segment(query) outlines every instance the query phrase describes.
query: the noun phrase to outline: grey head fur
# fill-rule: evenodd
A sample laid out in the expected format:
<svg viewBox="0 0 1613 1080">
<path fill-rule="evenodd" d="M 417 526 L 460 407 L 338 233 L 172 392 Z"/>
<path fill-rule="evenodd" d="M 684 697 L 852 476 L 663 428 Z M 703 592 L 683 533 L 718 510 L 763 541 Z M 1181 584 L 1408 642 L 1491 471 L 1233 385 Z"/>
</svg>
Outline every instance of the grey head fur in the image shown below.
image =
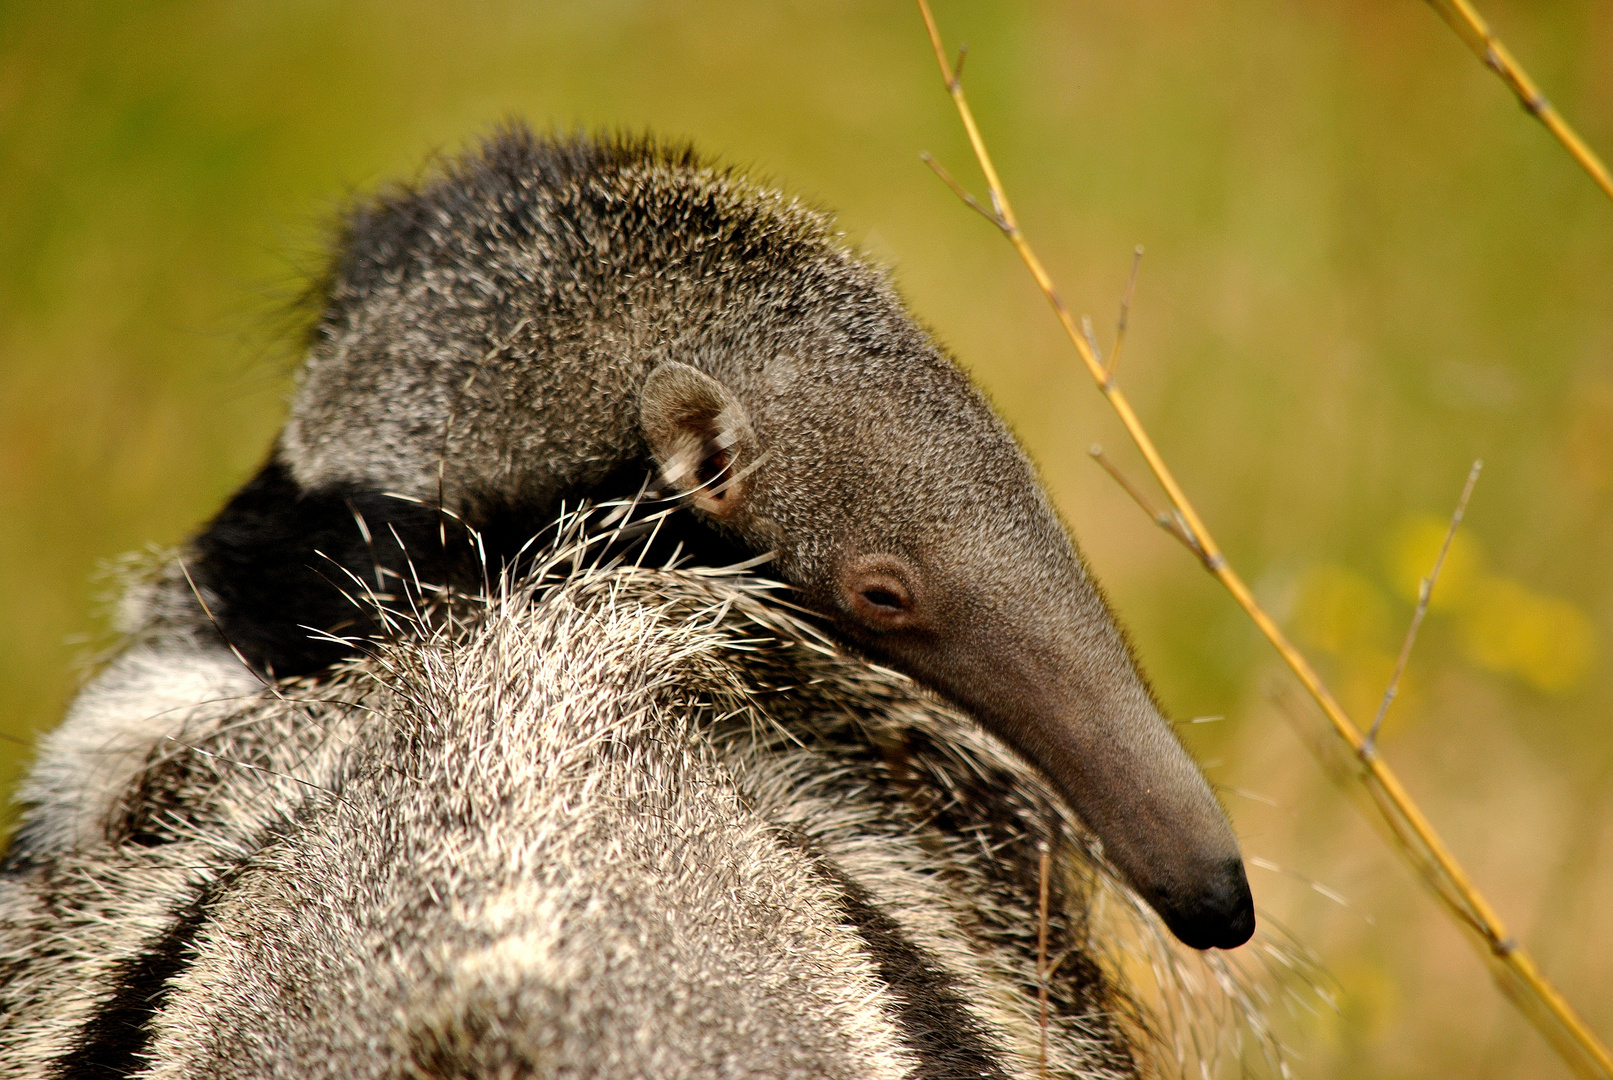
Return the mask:
<svg viewBox="0 0 1613 1080">
<path fill-rule="evenodd" d="M 69 842 L 16 848 L 0 870 L 0 1076 L 9 1080 L 479 1077 L 540 1080 L 1048 1077 L 1118 1080 L 1170 1067 L 1171 1048 L 1127 991 L 1134 973 L 1198 960 L 1175 952 L 1148 909 L 1107 873 L 1097 843 L 1039 776 L 996 739 L 907 679 L 851 654 L 776 600 L 777 585 L 723 571 L 599 566 L 577 553 L 598 542 L 579 525 L 541 554 L 533 574 L 380 642 L 367 656 L 312 679 L 220 694 L 141 737 L 121 717 L 169 711 L 172 694 L 126 677 L 129 661 L 148 667 L 184 644 L 165 632 L 134 643 L 69 722 L 79 737 L 44 748 L 24 831 L 63 836 L 46 818 L 89 815 Z M 92 810 L 52 789 L 76 769 L 95 768 L 94 730 L 135 760 Z M 1037 976 L 1039 851 L 1051 852 L 1048 975 Z M 1210 953 L 1193 997 L 1171 1007 L 1226 1012 L 1201 996 L 1227 977 L 1224 959 Z M 1107 947 L 1128 927 L 1142 947 L 1122 965 Z M 1038 990 L 1045 983 L 1049 1007 L 1044 1069 Z"/>
<path fill-rule="evenodd" d="M 653 467 L 707 533 L 745 554 L 773 553 L 773 570 L 843 637 L 957 702 L 1044 772 L 1103 840 L 1109 857 L 1185 941 L 1199 948 L 1239 946 L 1254 932 L 1253 907 L 1237 843 L 1214 796 L 1162 717 L 1101 595 L 1020 448 L 982 396 L 906 312 L 884 276 L 845 249 L 823 214 L 679 150 L 639 141 L 543 140 L 515 128 L 422 181 L 355 209 L 320 297 L 323 310 L 274 460 L 200 540 L 199 576 L 216 600 L 227 635 L 246 637 L 268 620 L 342 633 L 323 618 L 299 614 L 286 590 L 264 587 L 263 619 L 231 598 L 276 567 L 312 565 L 331 553 L 308 540 L 297 507 L 324 506 L 350 538 L 387 534 L 391 505 L 436 509 L 513 549 L 544 527 L 566 497 L 626 495 Z M 339 566 L 356 581 L 373 576 L 363 557 Z"/>
</svg>

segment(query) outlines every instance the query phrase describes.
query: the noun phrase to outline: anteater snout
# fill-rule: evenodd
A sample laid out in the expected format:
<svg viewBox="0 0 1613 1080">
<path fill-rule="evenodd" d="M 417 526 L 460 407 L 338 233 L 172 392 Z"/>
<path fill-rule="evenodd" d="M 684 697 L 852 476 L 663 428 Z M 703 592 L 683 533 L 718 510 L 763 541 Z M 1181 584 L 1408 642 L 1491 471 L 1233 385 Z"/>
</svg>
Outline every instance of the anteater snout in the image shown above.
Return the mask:
<svg viewBox="0 0 1613 1080">
<path fill-rule="evenodd" d="M 1217 873 L 1207 875 L 1193 888 L 1157 894 L 1148 898 L 1174 934 L 1188 946 L 1202 950 L 1211 948 L 1230 949 L 1243 944 L 1253 936 L 1256 920 L 1251 893 L 1242 859 L 1235 857 L 1224 862 Z"/>
</svg>

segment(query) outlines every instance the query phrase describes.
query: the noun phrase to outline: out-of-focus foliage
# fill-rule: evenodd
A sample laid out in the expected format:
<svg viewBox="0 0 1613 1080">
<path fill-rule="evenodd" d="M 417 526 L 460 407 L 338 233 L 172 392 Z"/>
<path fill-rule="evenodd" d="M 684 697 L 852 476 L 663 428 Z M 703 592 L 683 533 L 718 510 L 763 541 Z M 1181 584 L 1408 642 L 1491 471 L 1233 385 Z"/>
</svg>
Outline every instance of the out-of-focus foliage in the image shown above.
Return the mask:
<svg viewBox="0 0 1613 1080">
<path fill-rule="evenodd" d="M 94 570 L 123 551 L 182 539 L 253 469 L 277 428 L 295 354 L 286 311 L 336 205 L 517 114 L 539 125 L 646 128 L 683 137 L 841 211 L 849 239 L 889 264 L 913 305 L 990 391 L 1034 454 L 1134 635 L 1164 702 L 1176 715 L 1226 717 L 1183 729 L 1239 820 L 1261 906 L 1316 948 L 1339 980 L 1340 1013 L 1297 1014 L 1287 1029 L 1302 1076 L 1555 1076 L 1563 1068 L 1487 983 L 1463 941 L 1309 758 L 1270 695 L 1286 678 L 1233 605 L 1085 459 L 1096 440 L 1140 480 L 1143 475 L 1009 248 L 917 162 L 928 149 L 965 179 L 975 175 L 914 9 L 898 3 L 306 3 L 0 4 L 0 678 L 0 783 L 15 780 L 34 734 L 56 722 L 75 684 L 74 660 L 108 638 Z M 1134 243 L 1148 246 L 1121 379 L 1229 554 L 1327 671 L 1358 720 L 1370 719 L 1469 462 L 1487 465 L 1383 738 L 1385 751 L 1501 911 L 1605 1038 L 1613 1032 L 1613 476 L 1613 208 L 1426 7 L 1417 3 L 1099 0 L 1090 4 L 938 4 L 944 32 L 971 47 L 964 79 L 1021 216 L 1072 304 L 1109 327 Z M 1591 143 L 1613 154 L 1613 8 L 1596 0 L 1496 1 L 1485 13 Z"/>
</svg>

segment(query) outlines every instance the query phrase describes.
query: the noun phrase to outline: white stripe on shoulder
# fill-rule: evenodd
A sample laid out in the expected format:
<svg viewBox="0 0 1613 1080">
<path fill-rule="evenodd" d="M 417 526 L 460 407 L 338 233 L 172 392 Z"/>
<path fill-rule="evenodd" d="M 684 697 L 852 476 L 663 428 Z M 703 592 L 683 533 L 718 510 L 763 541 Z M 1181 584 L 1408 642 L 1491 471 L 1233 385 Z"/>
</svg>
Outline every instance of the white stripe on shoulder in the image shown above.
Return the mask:
<svg viewBox="0 0 1613 1080">
<path fill-rule="evenodd" d="M 178 737 L 187 728 L 238 710 L 242 699 L 262 691 L 262 683 L 227 648 L 174 637 L 133 645 L 86 685 L 75 700 L 63 724 L 41 739 L 37 763 L 15 798 L 31 806 L 26 815 L 32 848 L 63 851 L 104 842 L 106 823 L 116 800 L 162 741 Z"/>
</svg>

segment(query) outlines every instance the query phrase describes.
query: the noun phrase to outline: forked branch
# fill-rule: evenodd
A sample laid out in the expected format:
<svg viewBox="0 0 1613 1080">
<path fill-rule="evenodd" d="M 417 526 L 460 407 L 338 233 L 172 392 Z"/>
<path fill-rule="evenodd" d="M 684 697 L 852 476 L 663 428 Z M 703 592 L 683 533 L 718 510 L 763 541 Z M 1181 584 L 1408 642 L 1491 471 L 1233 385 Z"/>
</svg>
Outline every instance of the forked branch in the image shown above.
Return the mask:
<svg viewBox="0 0 1613 1080">
<path fill-rule="evenodd" d="M 927 0 L 917 0 L 944 80 L 988 186 L 991 212 L 972 199 L 966 199 L 1008 237 L 1040 288 L 1100 392 L 1107 399 L 1169 499 L 1171 516 L 1156 512 L 1150 515 L 1192 549 L 1279 653 L 1360 763 L 1359 779 L 1367 787 L 1393 834 L 1401 839 L 1400 850 L 1459 923 L 1475 931 L 1487 958 L 1494 962 L 1500 986 L 1578 1073 L 1613 1080 L 1613 1056 L 1521 948 L 1380 754 L 1373 752 L 1365 735 L 1345 711 L 1312 666 L 1257 601 L 1240 575 L 1233 569 L 1159 453 L 1142 423 L 1059 295 L 1047 271 L 1024 236 L 977 125 L 956 72 L 948 58 Z M 964 189 L 938 168 L 955 192 L 965 196 Z M 1492 37 L 1485 38 L 1498 57 L 1505 57 Z"/>
</svg>

